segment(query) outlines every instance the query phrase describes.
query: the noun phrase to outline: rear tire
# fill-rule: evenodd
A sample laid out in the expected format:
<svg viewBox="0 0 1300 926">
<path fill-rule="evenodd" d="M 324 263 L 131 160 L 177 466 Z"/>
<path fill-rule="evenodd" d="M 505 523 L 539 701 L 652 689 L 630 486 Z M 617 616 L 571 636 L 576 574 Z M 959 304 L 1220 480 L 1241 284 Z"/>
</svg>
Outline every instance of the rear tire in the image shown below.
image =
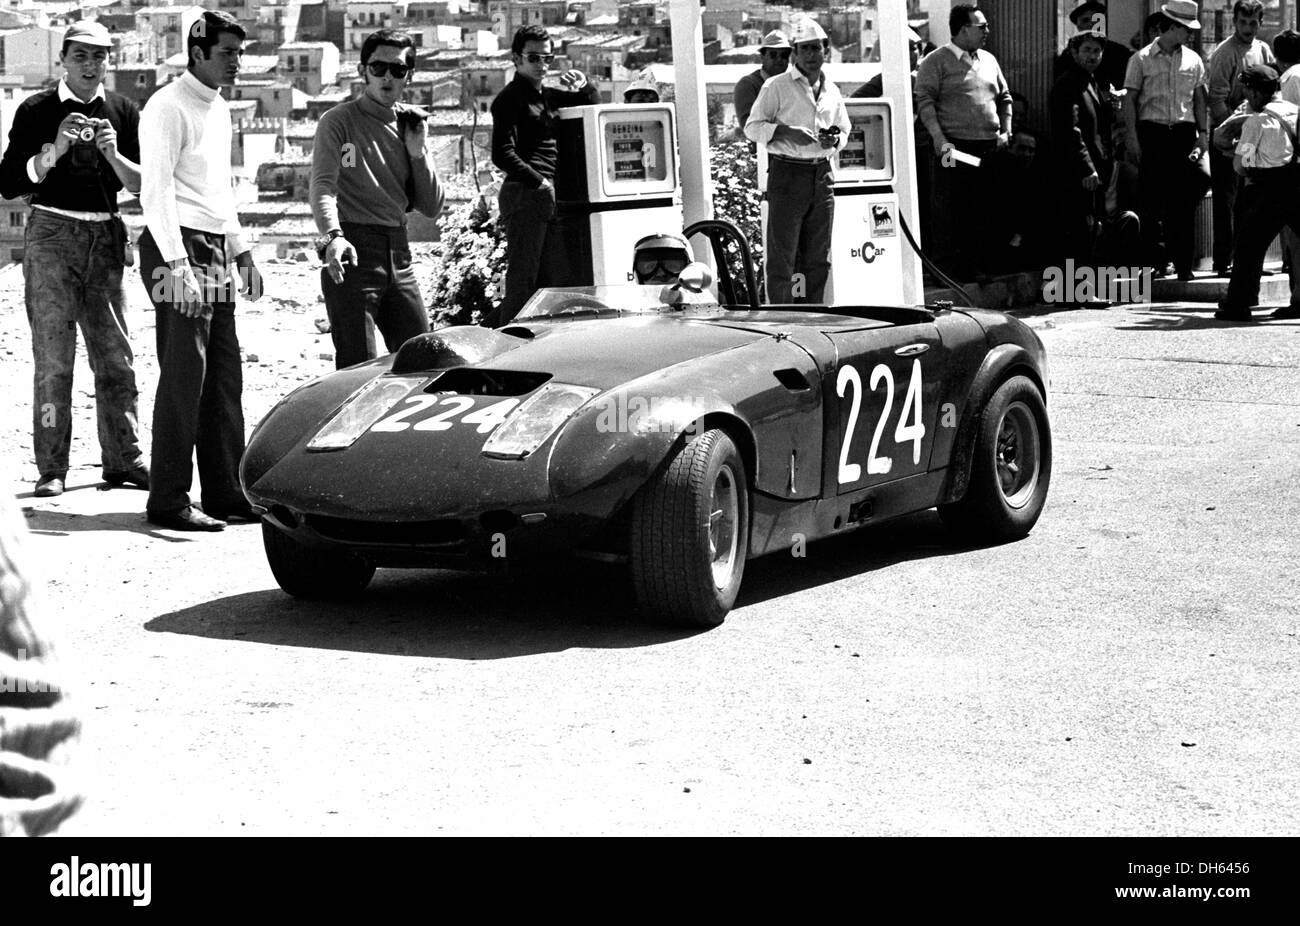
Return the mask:
<svg viewBox="0 0 1300 926">
<path fill-rule="evenodd" d="M 310 600 L 329 600 L 355 596 L 366 589 L 376 569 L 350 553 L 305 546 L 264 520 L 262 526 L 263 543 L 268 563 L 279 586 L 287 593 L 295 597 Z"/>
<path fill-rule="evenodd" d="M 749 502 L 747 479 L 742 458 L 733 441 L 721 430 L 713 429 L 684 445 L 639 493 L 632 505 L 630 560 L 635 595 L 642 613 L 656 622 L 674 626 L 708 628 L 721 624 L 734 604 L 742 580 L 748 548 Z"/>
<path fill-rule="evenodd" d="M 1023 376 L 1015 376 L 1002 383 L 980 413 L 969 483 L 964 497 L 958 502 L 939 506 L 939 514 L 951 528 L 965 539 L 980 542 L 1003 542 L 1021 538 L 1029 533 L 1040 516 L 1049 488 L 1052 464 L 1050 427 L 1043 397 L 1035 383 Z"/>
</svg>

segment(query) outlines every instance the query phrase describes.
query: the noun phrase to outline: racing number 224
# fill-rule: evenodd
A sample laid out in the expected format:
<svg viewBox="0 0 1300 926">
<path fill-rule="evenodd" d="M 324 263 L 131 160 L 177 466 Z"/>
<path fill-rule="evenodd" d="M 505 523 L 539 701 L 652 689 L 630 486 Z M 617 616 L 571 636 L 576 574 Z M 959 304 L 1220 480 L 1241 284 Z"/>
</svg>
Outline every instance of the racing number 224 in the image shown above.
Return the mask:
<svg viewBox="0 0 1300 926">
<path fill-rule="evenodd" d="M 861 464 L 849 462 L 848 458 L 859 416 L 863 391 L 862 380 L 856 368 L 847 364 L 839 370 L 836 386 L 837 395 L 842 399 L 851 386 L 851 403 L 847 426 L 841 448 L 838 472 L 838 483 L 845 484 L 856 482 L 862 477 Z M 896 443 L 912 442 L 913 465 L 919 464 L 922 443 L 925 433 L 921 406 L 922 382 L 920 359 L 913 359 L 910 379 L 894 436 Z M 882 434 L 891 415 L 895 393 L 895 385 L 892 370 L 885 364 L 877 364 L 870 374 L 869 385 L 871 391 L 875 393 L 883 380 L 886 390 L 885 401 L 871 441 L 867 464 L 867 473 L 873 475 L 890 473 L 893 463 L 892 457 L 878 455 Z"/>
</svg>

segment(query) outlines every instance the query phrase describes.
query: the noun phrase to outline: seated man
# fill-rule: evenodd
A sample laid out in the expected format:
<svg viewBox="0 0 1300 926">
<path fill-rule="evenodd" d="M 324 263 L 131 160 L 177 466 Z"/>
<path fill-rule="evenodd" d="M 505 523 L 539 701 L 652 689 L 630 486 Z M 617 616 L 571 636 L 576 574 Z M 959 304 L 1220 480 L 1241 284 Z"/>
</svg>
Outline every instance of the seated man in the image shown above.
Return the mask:
<svg viewBox="0 0 1300 926">
<path fill-rule="evenodd" d="M 692 252 L 684 237 L 676 233 L 651 234 L 639 240 L 634 247 L 633 272 L 637 282 L 643 284 L 675 284 L 680 273 L 693 259 Z"/>
</svg>

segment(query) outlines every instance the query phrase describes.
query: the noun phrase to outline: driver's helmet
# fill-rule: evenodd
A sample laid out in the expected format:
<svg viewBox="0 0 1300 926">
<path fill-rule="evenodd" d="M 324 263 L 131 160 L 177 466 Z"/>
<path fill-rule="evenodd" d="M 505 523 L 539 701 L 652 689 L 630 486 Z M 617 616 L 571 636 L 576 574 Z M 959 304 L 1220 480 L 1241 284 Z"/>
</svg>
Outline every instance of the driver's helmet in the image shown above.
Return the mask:
<svg viewBox="0 0 1300 926">
<path fill-rule="evenodd" d="M 693 259 L 692 251 L 685 238 L 678 233 L 661 233 L 647 236 L 639 240 L 634 247 L 633 270 L 637 282 L 643 284 L 670 284 L 676 282 L 680 273 Z"/>
</svg>

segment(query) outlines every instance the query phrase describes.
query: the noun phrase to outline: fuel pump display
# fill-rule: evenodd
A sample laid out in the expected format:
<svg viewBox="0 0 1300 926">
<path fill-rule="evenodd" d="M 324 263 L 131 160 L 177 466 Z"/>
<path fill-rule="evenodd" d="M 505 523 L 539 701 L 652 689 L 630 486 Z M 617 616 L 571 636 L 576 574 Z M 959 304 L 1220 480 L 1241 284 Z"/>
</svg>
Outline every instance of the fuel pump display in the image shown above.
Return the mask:
<svg viewBox="0 0 1300 926">
<path fill-rule="evenodd" d="M 834 169 L 835 208 L 831 247 L 831 268 L 827 290 L 828 305 L 898 304 L 904 301 L 902 240 L 899 230 L 899 198 L 895 188 L 893 112 L 892 101 L 885 99 L 846 99 L 845 104 L 851 124 L 849 138 L 837 157 Z"/>
<path fill-rule="evenodd" d="M 599 285 L 632 281 L 631 257 L 636 242 L 649 233 L 680 232 L 683 225 L 673 105 L 657 104 L 606 104 L 568 108 L 559 110 L 556 185 L 558 219 L 569 257 L 571 285 Z"/>
</svg>

